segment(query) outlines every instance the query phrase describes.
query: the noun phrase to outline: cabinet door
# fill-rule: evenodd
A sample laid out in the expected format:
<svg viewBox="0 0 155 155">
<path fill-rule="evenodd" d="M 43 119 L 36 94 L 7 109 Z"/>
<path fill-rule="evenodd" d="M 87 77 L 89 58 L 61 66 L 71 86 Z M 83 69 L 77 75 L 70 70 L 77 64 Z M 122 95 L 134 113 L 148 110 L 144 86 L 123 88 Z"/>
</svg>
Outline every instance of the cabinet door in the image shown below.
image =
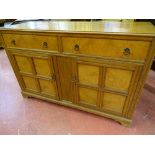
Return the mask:
<svg viewBox="0 0 155 155">
<path fill-rule="evenodd" d="M 122 63 L 117 63 L 117 62 L 109 64 L 103 61 L 102 63 L 95 63 L 87 61 L 83 61 L 78 60 L 77 62 L 76 60 L 75 74 L 77 78 L 76 82 L 77 88 L 76 86 L 77 98 L 77 103 L 83 106 L 84 106 L 100 110 L 119 115 L 123 115 L 124 112 L 125 114 L 125 110 L 130 103 L 130 100 L 135 86 L 137 85 L 134 85 L 136 78 L 137 75 L 140 68 L 140 67 L 137 66 L 132 64 Z"/>
<path fill-rule="evenodd" d="M 23 53 L 15 51 L 12 52 L 12 57 L 16 65 L 17 71 L 20 77 L 23 87 L 24 91 L 38 93 L 45 96 L 49 96 L 56 99 L 57 97 L 58 99 L 57 89 L 57 85 L 55 72 L 54 65 L 54 57 L 51 56 L 46 54 L 36 54 L 23 51 Z"/>
</svg>

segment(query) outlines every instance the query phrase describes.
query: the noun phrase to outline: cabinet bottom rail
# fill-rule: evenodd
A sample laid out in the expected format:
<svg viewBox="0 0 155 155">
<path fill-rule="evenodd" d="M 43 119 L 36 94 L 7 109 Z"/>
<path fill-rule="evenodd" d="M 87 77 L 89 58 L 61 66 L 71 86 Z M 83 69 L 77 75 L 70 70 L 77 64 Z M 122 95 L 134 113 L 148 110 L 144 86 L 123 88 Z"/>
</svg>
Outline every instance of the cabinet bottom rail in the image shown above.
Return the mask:
<svg viewBox="0 0 155 155">
<path fill-rule="evenodd" d="M 126 127 L 131 127 L 132 120 L 119 116 L 117 116 L 113 114 L 111 114 L 104 112 L 99 111 L 85 107 L 83 107 L 79 105 L 73 104 L 70 102 L 64 101 L 66 102 L 62 101 L 55 100 L 51 98 L 47 98 L 47 97 L 32 93 L 23 91 L 21 92 L 24 98 L 32 97 L 43 100 L 47 101 L 61 105 L 69 107 L 80 110 L 94 114 L 105 117 L 112 119 L 118 122 L 122 125 Z"/>
</svg>

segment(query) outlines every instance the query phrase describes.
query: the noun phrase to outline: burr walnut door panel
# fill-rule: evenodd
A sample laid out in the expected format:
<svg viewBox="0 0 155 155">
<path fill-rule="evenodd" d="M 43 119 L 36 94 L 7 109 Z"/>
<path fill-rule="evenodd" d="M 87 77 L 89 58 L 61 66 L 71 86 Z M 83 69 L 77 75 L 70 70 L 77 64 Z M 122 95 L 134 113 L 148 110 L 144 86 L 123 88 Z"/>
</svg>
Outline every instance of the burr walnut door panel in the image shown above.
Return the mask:
<svg viewBox="0 0 155 155">
<path fill-rule="evenodd" d="M 117 68 L 111 68 L 110 67 L 106 68 L 105 84 L 104 82 L 104 84 L 106 89 L 108 89 L 116 91 L 122 91 L 127 92 L 129 87 L 133 72 L 130 70 L 121 69 Z"/>
<path fill-rule="evenodd" d="M 15 50 L 12 54 L 13 59 L 16 65 L 16 67 L 18 74 L 20 77 L 24 90 L 25 91 L 34 92 L 45 96 L 49 96 L 55 99 L 57 99 L 58 98 L 57 87 L 56 77 L 54 65 L 54 60 L 55 58 L 49 55 L 43 54 L 31 54 L 24 51 L 24 54 L 19 53 L 21 52 L 15 52 Z"/>
<path fill-rule="evenodd" d="M 77 61 L 75 67 L 76 82 L 77 100 L 77 104 L 78 104 L 92 108 L 96 108 L 102 111 L 108 111 L 108 112 L 122 115 L 126 107 L 129 102 L 129 98 L 131 97 L 131 92 L 132 94 L 130 87 L 135 87 L 134 82 L 135 81 L 137 72 L 139 67 L 135 65 L 129 64 L 131 65 L 124 65 L 118 64 L 112 65 L 104 64 L 98 64 L 90 62 L 81 61 Z M 124 66 L 126 67 L 121 67 Z"/>
<path fill-rule="evenodd" d="M 77 61 L 77 62 L 75 66 L 76 81 L 77 99 L 77 103 L 81 105 L 84 105 L 90 107 L 99 107 L 99 101 L 98 103 L 99 93 L 99 89 L 100 71 L 100 67 L 97 65 L 92 64 L 94 63 L 86 63 L 81 61 Z"/>
</svg>

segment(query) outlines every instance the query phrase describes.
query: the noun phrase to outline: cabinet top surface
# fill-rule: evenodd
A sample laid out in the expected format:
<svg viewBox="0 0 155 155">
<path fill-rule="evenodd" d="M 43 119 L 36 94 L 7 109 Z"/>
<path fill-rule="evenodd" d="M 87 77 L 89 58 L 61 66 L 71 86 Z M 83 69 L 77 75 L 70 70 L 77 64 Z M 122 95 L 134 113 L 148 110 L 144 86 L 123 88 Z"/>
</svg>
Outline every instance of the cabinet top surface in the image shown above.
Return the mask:
<svg viewBox="0 0 155 155">
<path fill-rule="evenodd" d="M 99 21 L 81 22 L 63 21 L 27 21 L 25 22 L 13 25 L 10 25 L 0 28 L 0 31 L 10 30 L 13 31 L 29 31 L 54 32 L 76 33 L 88 33 L 107 34 L 115 34 L 142 35 L 146 35 L 155 36 L 155 26 L 148 22 L 119 22 Z"/>
</svg>

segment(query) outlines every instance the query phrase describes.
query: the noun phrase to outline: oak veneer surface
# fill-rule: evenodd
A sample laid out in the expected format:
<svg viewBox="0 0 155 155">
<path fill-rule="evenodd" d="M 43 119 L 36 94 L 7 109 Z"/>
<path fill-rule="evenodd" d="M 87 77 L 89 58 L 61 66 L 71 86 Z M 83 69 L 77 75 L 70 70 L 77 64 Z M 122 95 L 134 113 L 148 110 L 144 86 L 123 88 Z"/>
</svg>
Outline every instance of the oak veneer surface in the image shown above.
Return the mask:
<svg viewBox="0 0 155 155">
<path fill-rule="evenodd" d="M 129 57 L 128 55 L 128 59 L 131 59 L 144 60 L 147 54 L 149 46 L 150 46 L 150 42 L 146 41 L 135 41 L 112 39 L 114 40 L 108 39 L 103 39 L 85 38 L 66 37 L 62 37 L 62 41 L 63 47 L 64 52 L 72 53 L 77 54 L 75 53 L 81 54 L 85 54 L 95 56 L 102 56 L 118 58 L 125 58 L 124 54 L 123 56 L 122 54 L 124 47 L 128 47 L 128 48 L 132 49 L 132 53 Z M 80 46 L 79 49 L 79 50 L 80 51 L 74 50 L 73 46 L 78 44 Z M 141 52 L 142 51 L 144 52 Z"/>
<path fill-rule="evenodd" d="M 62 22 L 32 21 L 8 26 L 0 29 L 1 38 L 4 43 L 5 49 L 18 81 L 24 97 L 34 97 L 54 102 L 63 105 L 82 110 L 99 115 L 114 119 L 124 125 L 129 126 L 132 120 L 132 116 L 145 81 L 148 72 L 155 53 L 155 28 L 151 23 L 141 22 L 138 23 L 134 22 L 99 22 Z"/>
<path fill-rule="evenodd" d="M 19 30 L 38 31 L 42 31 L 40 30 L 47 31 L 56 31 L 61 32 L 59 31 L 70 32 L 81 32 L 85 33 L 90 32 L 99 33 L 121 33 L 138 34 L 142 34 L 147 35 L 147 34 L 151 35 L 155 35 L 155 29 L 153 25 L 151 23 L 147 22 L 111 22 L 101 21 L 83 22 L 78 22 L 62 21 L 58 21 L 54 22 L 50 21 L 28 21 L 30 22 L 26 22 L 14 25 L 8 26 L 10 25 L 4 27 L 4 29 L 13 30 Z"/>
</svg>

